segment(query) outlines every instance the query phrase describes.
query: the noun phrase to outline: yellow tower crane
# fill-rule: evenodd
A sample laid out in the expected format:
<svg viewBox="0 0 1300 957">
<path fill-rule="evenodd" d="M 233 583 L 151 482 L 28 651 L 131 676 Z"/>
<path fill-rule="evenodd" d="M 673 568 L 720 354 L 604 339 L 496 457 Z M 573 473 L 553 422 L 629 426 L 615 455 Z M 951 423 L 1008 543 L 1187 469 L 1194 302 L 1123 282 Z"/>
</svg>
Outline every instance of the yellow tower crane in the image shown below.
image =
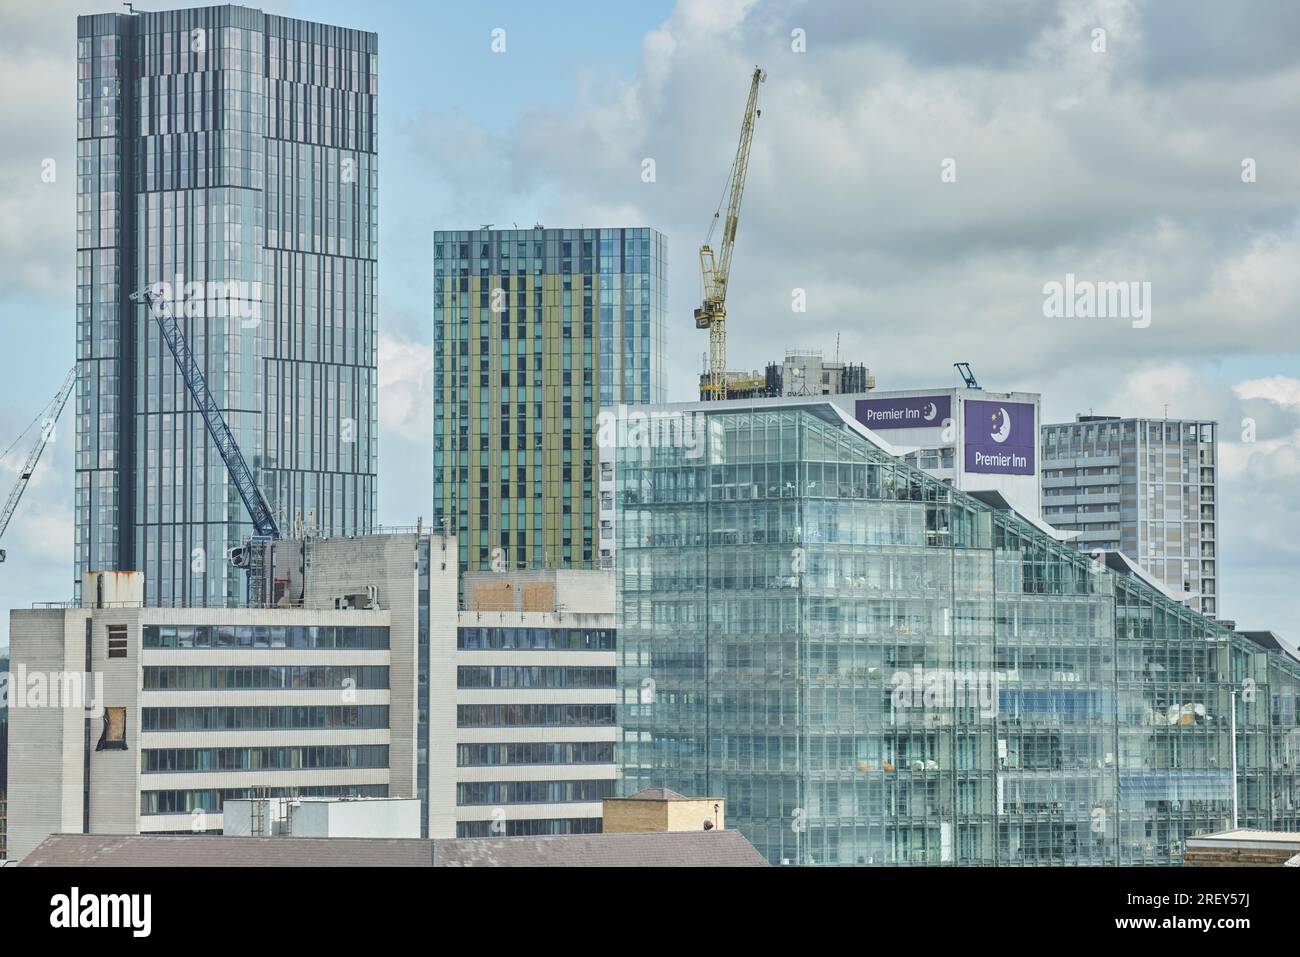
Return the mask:
<svg viewBox="0 0 1300 957">
<path fill-rule="evenodd" d="M 726 314 L 726 295 L 741 203 L 756 120 L 762 113 L 757 109 L 759 84 L 766 80 L 766 72 L 755 66 L 741 129 L 738 149 L 730 171 L 726 217 L 717 256 L 709 243 L 721 213 L 721 203 L 715 214 L 705 244 L 700 247 L 700 260 L 703 285 L 702 305 L 693 312 L 697 328 L 710 330 L 710 345 L 708 379 L 705 398 L 710 401 L 726 399 L 728 390 L 725 322 Z"/>
</svg>

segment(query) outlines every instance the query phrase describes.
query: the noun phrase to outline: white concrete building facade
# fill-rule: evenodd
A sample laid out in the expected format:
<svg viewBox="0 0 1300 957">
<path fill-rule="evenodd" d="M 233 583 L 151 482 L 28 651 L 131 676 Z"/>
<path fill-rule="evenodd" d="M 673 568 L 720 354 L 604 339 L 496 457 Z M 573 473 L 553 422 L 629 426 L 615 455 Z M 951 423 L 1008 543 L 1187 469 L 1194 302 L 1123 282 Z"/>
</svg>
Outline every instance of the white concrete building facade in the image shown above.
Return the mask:
<svg viewBox="0 0 1300 957">
<path fill-rule="evenodd" d="M 455 832 L 444 837 L 511 836 L 595 833 L 601 829 L 602 800 L 615 794 L 616 634 L 613 572 L 590 570 L 539 570 L 502 573 L 472 572 L 467 574 L 464 604 L 455 634 L 454 669 L 440 674 L 456 704 L 454 750 L 439 753 L 446 765 L 430 767 L 431 786 L 444 792 L 437 806 L 450 797 L 456 809 Z"/>
<path fill-rule="evenodd" d="M 45 607 L 11 612 L 9 817 L 11 855 L 19 859 L 51 833 L 211 833 L 223 831 L 225 801 L 386 798 L 419 800 L 420 837 L 584 833 L 599 830 L 602 800 L 614 794 L 615 639 L 613 573 L 598 571 L 471 573 L 466 581 L 466 611 L 459 610 L 455 539 L 419 531 L 357 537 L 268 542 L 255 564 L 273 606 L 241 609 L 142 607 L 143 586 L 136 573 L 111 573 L 86 581 L 82 607 Z"/>
</svg>

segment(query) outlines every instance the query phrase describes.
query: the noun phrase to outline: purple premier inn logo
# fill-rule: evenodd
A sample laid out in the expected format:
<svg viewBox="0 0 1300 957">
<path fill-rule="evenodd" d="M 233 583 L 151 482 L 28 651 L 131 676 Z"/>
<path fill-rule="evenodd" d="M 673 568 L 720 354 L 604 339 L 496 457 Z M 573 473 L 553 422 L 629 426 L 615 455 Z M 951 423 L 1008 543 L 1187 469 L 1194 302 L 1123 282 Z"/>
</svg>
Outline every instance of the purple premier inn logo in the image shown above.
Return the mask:
<svg viewBox="0 0 1300 957">
<path fill-rule="evenodd" d="M 951 415 L 951 397 L 947 395 L 914 396 L 858 400 L 855 404 L 855 417 L 862 424 L 874 430 L 908 428 L 942 428 Z"/>
<path fill-rule="evenodd" d="M 1037 437 L 1034 406 L 1029 403 L 982 401 L 966 401 L 964 418 L 965 438 L 965 471 L 970 473 L 1034 475 Z"/>
</svg>

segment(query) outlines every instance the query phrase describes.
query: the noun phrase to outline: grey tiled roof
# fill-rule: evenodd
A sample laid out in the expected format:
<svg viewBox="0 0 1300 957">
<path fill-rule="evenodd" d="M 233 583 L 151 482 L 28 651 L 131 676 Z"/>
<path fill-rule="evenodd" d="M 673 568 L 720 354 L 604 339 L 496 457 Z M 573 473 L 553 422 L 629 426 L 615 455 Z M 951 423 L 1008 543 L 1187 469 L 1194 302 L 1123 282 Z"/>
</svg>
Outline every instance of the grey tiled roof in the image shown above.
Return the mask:
<svg viewBox="0 0 1300 957">
<path fill-rule="evenodd" d="M 20 862 L 20 866 L 106 867 L 141 866 L 176 867 L 319 867 L 342 866 L 473 867 L 513 866 L 702 867 L 766 866 L 766 862 L 738 831 L 654 832 L 500 838 L 476 838 L 436 840 L 381 838 L 293 838 L 168 835 L 106 835 L 56 834 L 49 837 Z"/>
<path fill-rule="evenodd" d="M 19 866 L 112 867 L 122 866 L 199 867 L 280 866 L 431 866 L 432 855 L 428 840 L 381 838 L 293 838 L 186 835 L 149 835 L 53 834 L 22 860 Z"/>
<path fill-rule="evenodd" d="M 646 832 L 556 836 L 464 839 L 437 842 L 435 867 L 510 866 L 681 867 L 717 867 L 768 866 L 766 861 L 737 830 L 704 831 Z"/>
</svg>

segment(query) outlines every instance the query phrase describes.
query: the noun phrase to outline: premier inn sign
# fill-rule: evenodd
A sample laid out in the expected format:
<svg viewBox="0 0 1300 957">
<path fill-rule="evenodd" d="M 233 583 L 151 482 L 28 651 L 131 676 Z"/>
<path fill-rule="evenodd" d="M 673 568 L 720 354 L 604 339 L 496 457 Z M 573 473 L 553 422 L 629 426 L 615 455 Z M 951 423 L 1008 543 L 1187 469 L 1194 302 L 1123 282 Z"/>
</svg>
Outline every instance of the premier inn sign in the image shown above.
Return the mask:
<svg viewBox="0 0 1300 957">
<path fill-rule="evenodd" d="M 951 416 L 951 395 L 923 395 L 914 396 L 856 400 L 855 419 L 872 430 L 911 428 L 941 428 Z"/>
<path fill-rule="evenodd" d="M 1022 475 L 1035 475 L 1037 436 L 1034 405 L 1025 403 L 968 400 L 965 404 L 964 423 L 964 468 L 967 473 Z"/>
</svg>

